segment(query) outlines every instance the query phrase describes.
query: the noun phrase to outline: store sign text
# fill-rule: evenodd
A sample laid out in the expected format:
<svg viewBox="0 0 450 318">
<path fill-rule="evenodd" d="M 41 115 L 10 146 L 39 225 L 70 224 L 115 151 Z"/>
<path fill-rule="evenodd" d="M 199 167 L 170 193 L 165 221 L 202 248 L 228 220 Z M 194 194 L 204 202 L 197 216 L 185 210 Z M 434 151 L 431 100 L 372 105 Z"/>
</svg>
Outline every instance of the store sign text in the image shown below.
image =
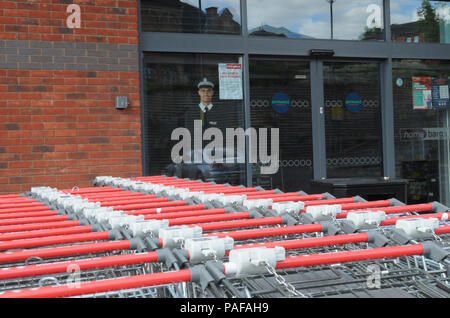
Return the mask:
<svg viewBox="0 0 450 318">
<path fill-rule="evenodd" d="M 450 140 L 450 128 L 417 128 L 415 129 L 401 129 L 400 134 L 401 140 L 421 140 L 425 141 L 440 140 Z"/>
</svg>

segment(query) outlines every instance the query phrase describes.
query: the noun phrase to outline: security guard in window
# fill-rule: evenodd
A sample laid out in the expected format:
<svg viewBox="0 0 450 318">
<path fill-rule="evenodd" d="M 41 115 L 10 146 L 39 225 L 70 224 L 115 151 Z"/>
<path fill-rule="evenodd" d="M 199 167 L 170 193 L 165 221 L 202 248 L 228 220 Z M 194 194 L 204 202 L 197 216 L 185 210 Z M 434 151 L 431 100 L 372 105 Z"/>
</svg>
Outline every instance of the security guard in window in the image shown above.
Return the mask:
<svg viewBox="0 0 450 318">
<path fill-rule="evenodd" d="M 187 110 L 185 114 L 186 128 L 192 128 L 195 120 L 202 120 L 202 130 L 203 132 L 209 128 L 216 128 L 223 129 L 226 127 L 221 127 L 223 120 L 224 114 L 221 114 L 223 111 L 213 104 L 213 99 L 215 92 L 215 85 L 206 78 L 204 78 L 198 85 L 198 94 L 200 98 L 199 104 L 194 106 Z"/>
</svg>

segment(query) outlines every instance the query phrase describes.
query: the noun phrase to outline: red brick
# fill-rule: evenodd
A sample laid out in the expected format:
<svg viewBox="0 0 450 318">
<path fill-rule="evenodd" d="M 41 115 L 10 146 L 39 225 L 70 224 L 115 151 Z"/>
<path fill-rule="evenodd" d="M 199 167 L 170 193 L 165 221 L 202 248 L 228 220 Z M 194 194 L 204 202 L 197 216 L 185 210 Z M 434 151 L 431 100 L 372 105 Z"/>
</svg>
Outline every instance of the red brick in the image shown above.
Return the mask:
<svg viewBox="0 0 450 318">
<path fill-rule="evenodd" d="M 22 145 L 40 145 L 44 144 L 44 138 L 27 138 L 25 139 L 20 139 L 18 143 Z"/>
<path fill-rule="evenodd" d="M 51 12 L 47 11 L 28 11 L 28 17 L 33 18 L 51 18 Z"/>
<path fill-rule="evenodd" d="M 43 158 L 49 160 L 59 160 L 68 158 L 66 153 L 58 153 L 54 152 L 52 153 L 45 153 L 43 154 Z"/>
<path fill-rule="evenodd" d="M 8 152 L 11 153 L 27 153 L 31 152 L 31 146 L 26 146 L 22 145 L 20 146 L 12 146 L 8 147 Z"/>
<path fill-rule="evenodd" d="M 17 3 L 13 1 L 1 1 L 0 4 L 0 8 L 9 9 L 15 9 L 17 7 Z"/>
<path fill-rule="evenodd" d="M 75 130 L 56 130 L 55 133 L 55 137 L 72 137 L 77 136 L 77 131 Z"/>
<path fill-rule="evenodd" d="M 32 167 L 35 168 L 40 168 L 53 167 L 54 165 L 54 161 L 33 161 L 32 163 Z"/>
<path fill-rule="evenodd" d="M 27 138 L 31 136 L 31 132 L 29 131 L 8 131 L 8 138 Z"/>
<path fill-rule="evenodd" d="M 78 150 L 76 145 L 56 145 L 55 148 L 55 152 L 70 152 Z"/>
<path fill-rule="evenodd" d="M 4 32 L 0 33 L 0 39 L 7 40 L 13 40 L 18 39 L 17 33 L 11 33 Z"/>
<path fill-rule="evenodd" d="M 0 23 L 3 24 L 16 24 L 16 19 L 15 17 L 7 16 L 0 16 Z"/>
<path fill-rule="evenodd" d="M 31 161 L 12 161 L 8 163 L 8 168 L 10 169 L 27 168 L 32 167 L 33 162 Z"/>
<path fill-rule="evenodd" d="M 135 8 L 137 7 L 137 1 L 118 1 L 118 2 L 117 6 L 120 7 L 125 7 L 130 8 L 128 7 Z"/>
<path fill-rule="evenodd" d="M 32 183 L 35 184 L 47 184 L 50 182 L 56 182 L 56 177 L 54 176 L 50 176 L 44 175 L 42 176 L 33 176 L 32 179 Z"/>
</svg>

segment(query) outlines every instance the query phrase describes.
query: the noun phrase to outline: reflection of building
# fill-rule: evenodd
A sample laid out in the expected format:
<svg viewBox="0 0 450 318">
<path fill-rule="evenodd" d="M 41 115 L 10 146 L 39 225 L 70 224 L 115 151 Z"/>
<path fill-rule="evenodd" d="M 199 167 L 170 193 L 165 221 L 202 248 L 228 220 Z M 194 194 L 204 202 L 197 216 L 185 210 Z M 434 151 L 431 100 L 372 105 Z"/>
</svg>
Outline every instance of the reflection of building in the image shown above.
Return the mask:
<svg viewBox="0 0 450 318">
<path fill-rule="evenodd" d="M 408 22 L 410 23 L 398 24 L 394 24 L 391 26 L 392 40 L 397 42 L 419 43 L 424 42 L 424 35 L 419 32 L 418 23 L 416 22 Z"/>
<path fill-rule="evenodd" d="M 436 28 L 435 32 L 430 33 L 427 35 L 420 30 L 418 21 L 401 24 L 393 24 L 391 27 L 392 37 L 392 41 L 397 42 L 418 43 L 429 42 L 450 43 L 450 24 L 443 18 L 439 23 L 439 28 Z M 436 37 L 433 39 L 429 37 Z"/>
<path fill-rule="evenodd" d="M 192 33 L 222 33 L 239 34 L 241 28 L 239 23 L 235 21 L 232 12 L 226 8 L 220 10 L 216 7 L 209 7 L 203 10 L 179 0 L 161 0 L 157 1 L 152 1 L 152 3 L 142 2 L 142 9 L 145 14 L 145 18 L 142 22 L 142 28 L 146 31 L 159 31 L 161 30 L 173 32 Z"/>
</svg>

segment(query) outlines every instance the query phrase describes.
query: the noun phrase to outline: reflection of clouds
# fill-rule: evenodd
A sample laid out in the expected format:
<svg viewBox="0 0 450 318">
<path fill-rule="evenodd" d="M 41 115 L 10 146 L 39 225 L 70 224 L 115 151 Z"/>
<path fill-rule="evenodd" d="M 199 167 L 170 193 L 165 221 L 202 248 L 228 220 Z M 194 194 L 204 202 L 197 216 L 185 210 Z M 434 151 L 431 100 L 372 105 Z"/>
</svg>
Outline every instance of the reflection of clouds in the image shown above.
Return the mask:
<svg viewBox="0 0 450 318">
<path fill-rule="evenodd" d="M 276 27 L 284 27 L 294 32 L 309 36 L 316 38 L 330 38 L 330 4 L 325 0 L 314 1 L 312 5 L 310 0 L 280 0 L 276 1 L 270 0 L 248 0 L 249 29 L 257 28 L 265 24 Z M 382 0 L 355 0 L 351 1 L 343 0 L 336 0 L 333 6 L 334 15 L 334 28 L 335 38 L 342 39 L 357 39 L 364 32 L 369 14 L 367 11 L 368 6 L 372 4 L 378 4 L 382 9 Z"/>
</svg>

